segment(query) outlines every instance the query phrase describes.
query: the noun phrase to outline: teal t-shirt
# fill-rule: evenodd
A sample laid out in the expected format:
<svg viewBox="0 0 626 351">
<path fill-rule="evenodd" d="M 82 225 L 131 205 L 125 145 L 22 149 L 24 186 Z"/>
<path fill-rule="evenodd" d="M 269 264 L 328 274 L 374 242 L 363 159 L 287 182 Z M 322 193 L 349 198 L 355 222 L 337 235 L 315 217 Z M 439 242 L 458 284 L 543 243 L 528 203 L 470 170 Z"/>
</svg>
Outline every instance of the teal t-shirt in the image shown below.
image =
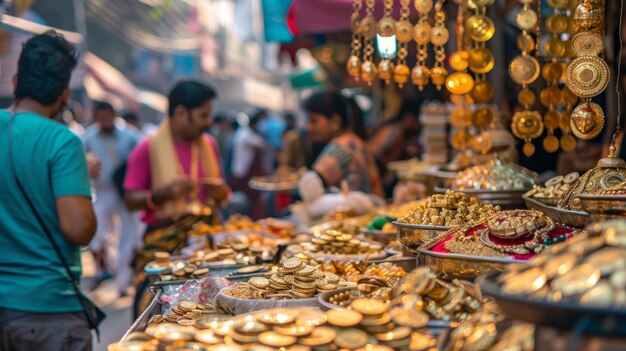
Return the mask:
<svg viewBox="0 0 626 351">
<path fill-rule="evenodd" d="M 0 307 L 30 312 L 54 313 L 80 311 L 81 307 L 73 287 L 60 261 L 46 235 L 41 230 L 30 208 L 20 192 L 9 168 L 8 138 L 10 114 L 2 109 L 0 115 L 0 185 Z M 64 125 L 33 113 L 17 113 L 12 132 L 12 152 L 17 176 L 52 234 L 76 277 L 81 275 L 81 260 L 79 247 L 68 242 L 60 230 L 55 199 L 64 196 L 91 196 L 86 158 L 81 140 Z"/>
</svg>

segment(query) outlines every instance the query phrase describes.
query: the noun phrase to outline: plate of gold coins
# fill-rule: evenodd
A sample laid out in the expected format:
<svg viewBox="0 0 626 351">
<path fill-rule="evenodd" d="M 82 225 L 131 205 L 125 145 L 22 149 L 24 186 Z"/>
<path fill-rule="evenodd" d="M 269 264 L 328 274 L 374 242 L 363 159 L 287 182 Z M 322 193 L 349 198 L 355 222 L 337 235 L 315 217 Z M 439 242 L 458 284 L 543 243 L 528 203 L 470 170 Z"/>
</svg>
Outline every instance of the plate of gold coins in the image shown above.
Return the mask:
<svg viewBox="0 0 626 351">
<path fill-rule="evenodd" d="M 477 221 L 490 214 L 499 211 L 499 207 L 497 206 L 483 204 L 475 198 L 461 193 L 448 191 L 444 194 L 437 194 L 429 196 L 426 200 L 424 205 L 418 206 L 406 216 L 393 222 L 397 229 L 399 241 L 411 252 L 415 253 L 417 248 L 425 242 L 434 238 L 451 228 L 462 226 L 469 222 Z"/>
<path fill-rule="evenodd" d="M 455 278 L 474 279 L 479 275 L 495 270 L 502 271 L 507 265 L 525 262 L 555 244 L 569 239 L 575 235 L 576 231 L 572 228 L 560 225 L 543 213 L 535 210 L 511 210 L 494 213 L 482 221 L 451 230 L 424 244 L 418 250 L 422 262 L 432 268 L 443 277 L 448 279 Z"/>
<path fill-rule="evenodd" d="M 584 334 L 626 335 L 626 219 L 608 221 L 588 226 L 585 233 L 580 234 L 569 240 L 549 248 L 528 262 L 528 266 L 512 266 L 502 273 L 490 274 L 482 279 L 481 288 L 484 294 L 494 297 L 505 313 L 514 318 L 536 324 L 570 330 L 576 327 Z"/>
<path fill-rule="evenodd" d="M 131 345 L 134 350 L 162 350 L 174 345 L 186 350 L 238 351 L 251 350 L 327 350 L 347 349 L 363 351 L 428 350 L 436 346 L 436 338 L 428 334 L 425 328 L 428 320 L 421 312 L 400 312 L 379 301 L 365 298 L 353 301 L 349 310 L 324 312 L 317 309 L 305 308 L 275 308 L 235 317 L 228 321 L 220 321 L 209 323 L 202 328 L 168 323 L 162 323 L 148 327 L 144 333 L 137 333 L 135 337 L 110 346 L 109 350 L 128 350 Z M 415 315 L 419 315 L 419 319 L 412 319 Z"/>
<path fill-rule="evenodd" d="M 312 266 L 308 265 L 298 258 L 294 257 L 284 261 L 276 273 L 268 277 L 262 276 L 252 277 L 247 281 L 222 289 L 215 299 L 216 306 L 237 315 L 266 308 L 304 306 L 314 307 L 318 306 L 316 296 L 321 293 L 356 284 L 345 281 L 335 274 L 323 272 Z"/>
<path fill-rule="evenodd" d="M 313 231 L 313 236 L 310 242 L 305 242 L 288 246 L 286 253 L 290 255 L 301 253 L 314 258 L 319 261 L 326 260 L 341 260 L 345 261 L 352 260 L 358 260 L 363 258 L 376 259 L 381 259 L 387 256 L 384 250 L 384 245 L 376 242 L 359 239 L 355 238 L 358 233 L 358 228 L 343 227 L 330 227 L 326 229 L 318 230 Z"/>
</svg>

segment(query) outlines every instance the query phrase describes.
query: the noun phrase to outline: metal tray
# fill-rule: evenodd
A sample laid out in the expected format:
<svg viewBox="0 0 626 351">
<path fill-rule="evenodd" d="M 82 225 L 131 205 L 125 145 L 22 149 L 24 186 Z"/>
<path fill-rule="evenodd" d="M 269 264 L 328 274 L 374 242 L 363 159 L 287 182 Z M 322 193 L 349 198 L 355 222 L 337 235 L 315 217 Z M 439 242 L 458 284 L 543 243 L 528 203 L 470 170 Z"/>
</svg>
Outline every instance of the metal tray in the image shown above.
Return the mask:
<svg viewBox="0 0 626 351">
<path fill-rule="evenodd" d="M 581 204 L 584 210 L 589 214 L 591 222 L 598 222 L 610 219 L 626 217 L 626 195 L 603 195 L 581 194 L 577 196 L 581 201 Z"/>
<path fill-rule="evenodd" d="M 585 212 L 563 209 L 545 204 L 535 199 L 525 196 L 523 198 L 528 208 L 537 210 L 544 213 L 558 223 L 577 228 L 583 228 L 591 222 L 589 214 Z"/>
<path fill-rule="evenodd" d="M 391 223 L 396 227 L 398 240 L 408 249 L 411 254 L 415 255 L 419 247 L 426 242 L 436 237 L 449 230 L 450 228 L 446 226 L 418 225 L 401 223 L 395 221 Z"/>
<path fill-rule="evenodd" d="M 417 266 L 428 266 L 436 275 L 445 280 L 450 281 L 454 279 L 468 280 L 471 281 L 475 280 L 479 275 L 495 271 L 503 271 L 508 264 L 519 263 L 525 264 L 527 262 L 510 258 L 495 258 L 449 253 L 440 253 L 421 248 L 418 249 Z"/>
<path fill-rule="evenodd" d="M 493 273 L 479 277 L 478 282 L 484 295 L 494 298 L 502 310 L 510 317 L 538 325 L 550 327 L 562 330 L 574 330 L 578 335 L 626 336 L 626 309 L 620 308 L 609 308 L 591 307 L 570 303 L 558 303 L 528 299 L 525 295 L 508 295 L 501 292 L 500 285 L 497 281 L 497 273 Z"/>
</svg>

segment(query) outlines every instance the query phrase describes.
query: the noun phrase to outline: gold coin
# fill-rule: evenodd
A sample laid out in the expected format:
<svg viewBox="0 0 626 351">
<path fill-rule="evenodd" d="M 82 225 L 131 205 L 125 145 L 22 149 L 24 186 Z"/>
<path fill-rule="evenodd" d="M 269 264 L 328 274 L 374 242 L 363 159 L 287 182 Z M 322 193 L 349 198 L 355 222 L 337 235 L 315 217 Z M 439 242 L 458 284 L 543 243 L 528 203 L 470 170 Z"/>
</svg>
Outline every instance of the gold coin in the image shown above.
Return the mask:
<svg viewBox="0 0 626 351">
<path fill-rule="evenodd" d="M 395 27 L 396 37 L 399 43 L 408 43 L 413 40 L 413 25 L 408 20 L 396 21 Z"/>
<path fill-rule="evenodd" d="M 544 50 L 549 54 L 552 56 L 557 57 L 561 57 L 565 56 L 566 52 L 566 47 L 563 41 L 562 41 L 558 38 L 549 38 L 544 44 Z"/>
<path fill-rule="evenodd" d="M 537 23 L 537 15 L 535 11 L 530 8 L 520 10 L 516 16 L 516 23 L 519 28 L 523 30 L 529 30 L 534 29 Z"/>
<path fill-rule="evenodd" d="M 553 62 L 549 63 L 545 63 L 541 70 L 542 76 L 547 82 L 554 83 L 558 82 L 563 74 L 563 69 L 559 62 Z"/>
<path fill-rule="evenodd" d="M 535 147 L 532 143 L 528 142 L 523 145 L 522 150 L 525 156 L 528 157 L 532 156 L 533 155 L 535 151 Z"/>
<path fill-rule="evenodd" d="M 429 335 L 418 332 L 414 332 L 411 336 L 411 340 L 408 348 L 412 351 L 422 351 L 427 350 L 435 346 L 436 340 Z"/>
<path fill-rule="evenodd" d="M 302 263 L 302 261 L 298 258 L 293 257 L 288 259 L 283 262 L 283 266 L 287 269 L 293 269 L 300 266 Z"/>
<path fill-rule="evenodd" d="M 556 136 L 552 135 L 547 135 L 543 140 L 542 144 L 545 151 L 549 153 L 553 153 L 559 150 L 559 140 Z"/>
<path fill-rule="evenodd" d="M 472 39 L 477 42 L 485 42 L 491 39 L 495 32 L 495 27 L 493 21 L 489 17 L 481 15 L 473 15 L 467 19 L 465 25 L 465 29 L 470 35 Z"/>
<path fill-rule="evenodd" d="M 379 341 L 384 342 L 395 341 L 404 339 L 409 337 L 412 332 L 411 328 L 402 326 L 392 329 L 391 331 L 384 333 L 379 333 L 374 335 Z"/>
<path fill-rule="evenodd" d="M 319 326 L 325 324 L 327 320 L 327 317 L 325 313 L 316 309 L 308 308 L 306 309 L 300 309 L 298 312 L 296 322 L 295 320 L 296 325 L 309 326 Z"/>
<path fill-rule="evenodd" d="M 604 114 L 600 106 L 592 102 L 579 104 L 572 112 L 570 119 L 570 128 L 573 134 L 577 137 L 584 140 L 592 139 L 600 133 L 604 125 Z"/>
<path fill-rule="evenodd" d="M 380 315 L 384 313 L 387 309 L 387 305 L 379 300 L 368 298 L 361 298 L 356 300 L 351 303 L 351 308 L 360 313 L 367 316 Z"/>
<path fill-rule="evenodd" d="M 426 313 L 414 309 L 394 308 L 390 313 L 391 319 L 398 325 L 417 329 L 425 327 L 430 319 Z"/>
<path fill-rule="evenodd" d="M 489 108 L 480 108 L 475 111 L 472 115 L 472 124 L 480 129 L 484 128 L 488 126 L 493 122 L 494 118 L 493 111 Z"/>
<path fill-rule="evenodd" d="M 420 21 L 414 26 L 413 31 L 413 38 L 415 42 L 419 45 L 426 45 L 430 40 L 431 26 L 425 21 Z"/>
<path fill-rule="evenodd" d="M 475 103 L 484 103 L 488 102 L 493 98 L 494 92 L 493 86 L 491 82 L 486 80 L 480 80 L 475 82 L 474 86 L 470 92 L 470 97 L 473 99 Z"/>
<path fill-rule="evenodd" d="M 494 58 L 492 53 L 489 49 L 485 48 L 475 47 L 469 51 L 468 58 L 468 67 L 472 72 L 481 74 L 490 72 L 493 68 L 494 64 Z"/>
<path fill-rule="evenodd" d="M 528 53 L 529 52 L 533 51 L 535 47 L 535 41 L 533 37 L 528 34 L 524 32 L 524 33 L 519 34 L 516 39 L 516 43 L 520 51 Z"/>
<path fill-rule="evenodd" d="M 592 32 L 582 32 L 577 34 L 573 37 L 571 42 L 572 50 L 579 56 L 595 56 L 600 54 L 604 49 L 604 42 L 602 36 L 596 33 Z"/>
<path fill-rule="evenodd" d="M 599 250 L 595 252 L 588 256 L 586 263 L 591 265 L 600 271 L 601 275 L 608 275 L 620 270 L 626 269 L 626 253 L 625 249 L 608 247 Z"/>
<path fill-rule="evenodd" d="M 561 8 L 566 8 L 568 5 L 568 0 L 547 0 L 547 4 L 552 8 L 560 9 Z"/>
<path fill-rule="evenodd" d="M 366 38 L 374 38 L 376 31 L 377 24 L 375 19 L 374 16 L 367 16 L 361 20 L 360 27 L 360 33 Z"/>
<path fill-rule="evenodd" d="M 395 21 L 393 18 L 389 17 L 384 17 L 378 21 L 377 26 L 377 34 L 384 37 L 390 37 L 394 35 L 395 35 Z"/>
<path fill-rule="evenodd" d="M 564 275 L 557 278 L 552 281 L 551 286 L 552 290 L 560 292 L 564 298 L 570 297 L 581 294 L 595 286 L 599 281 L 601 274 L 594 266 L 587 264 L 582 264 L 574 268 Z"/>
<path fill-rule="evenodd" d="M 551 129 L 555 129 L 559 127 L 561 116 L 558 112 L 552 111 L 547 111 L 544 116 L 544 123 L 546 128 Z"/>
<path fill-rule="evenodd" d="M 266 324 L 277 325 L 283 325 L 288 324 L 294 322 L 297 316 L 297 311 L 293 310 L 289 310 L 284 308 L 277 308 L 264 311 L 255 315 L 256 319 L 261 322 Z"/>
<path fill-rule="evenodd" d="M 502 288 L 502 291 L 507 294 L 517 295 L 530 294 L 539 290 L 546 284 L 547 280 L 546 276 L 542 269 L 538 267 L 534 267 L 520 273 L 505 282 Z"/>
<path fill-rule="evenodd" d="M 291 325 L 289 326 L 274 326 L 273 329 L 276 332 L 282 335 L 289 336 L 299 337 L 303 336 L 308 335 L 312 332 L 313 328 L 312 326 L 298 325 Z"/>
<path fill-rule="evenodd" d="M 539 63 L 534 57 L 527 55 L 521 55 L 514 58 L 509 65 L 509 74 L 513 80 L 517 83 L 522 85 L 526 85 L 531 83 L 535 81 L 539 75 L 540 69 Z"/>
<path fill-rule="evenodd" d="M 264 289 L 268 287 L 270 283 L 268 279 L 263 277 L 252 277 L 251 279 L 250 277 L 249 283 L 253 286 L 257 288 Z"/>
<path fill-rule="evenodd" d="M 536 96 L 534 92 L 527 88 L 523 88 L 518 95 L 518 101 L 521 105 L 526 106 L 530 106 L 534 104 L 536 100 Z"/>
<path fill-rule="evenodd" d="M 460 129 L 455 132 L 454 133 L 451 138 L 451 144 L 455 149 L 460 150 L 466 148 L 466 147 L 469 143 L 472 136 L 471 135 L 468 131 L 464 129 Z"/>
<path fill-rule="evenodd" d="M 606 89 L 610 73 L 607 63 L 600 58 L 593 56 L 584 56 L 574 59 L 568 66 L 566 72 L 566 85 L 573 93 L 582 98 L 589 98 L 597 95 Z"/>
<path fill-rule="evenodd" d="M 542 103 L 547 107 L 553 107 L 559 104 L 562 100 L 562 90 L 555 86 L 551 86 L 543 89 L 540 96 Z"/>
<path fill-rule="evenodd" d="M 196 331 L 195 336 L 196 341 L 211 345 L 219 344 L 223 341 L 221 337 L 217 336 L 213 330 L 205 329 L 207 330 L 200 330 Z"/>
<path fill-rule="evenodd" d="M 597 306 L 608 306 L 612 305 L 614 298 L 614 290 L 612 286 L 607 282 L 603 282 L 605 281 L 599 283 L 594 287 L 582 295 L 580 299 L 581 304 Z"/>
<path fill-rule="evenodd" d="M 329 324 L 339 327 L 349 327 L 357 325 L 361 322 L 363 318 L 362 314 L 354 310 L 330 310 L 326 312 L 326 314 Z"/>
<path fill-rule="evenodd" d="M 553 257 L 545 263 L 544 268 L 544 272 L 548 280 L 550 280 L 558 276 L 565 274 L 571 270 L 574 266 L 577 260 L 578 255 L 571 253 L 564 253 Z"/>
<path fill-rule="evenodd" d="M 334 343 L 341 348 L 345 348 L 352 349 L 364 347 L 369 341 L 368 334 L 363 331 L 359 329 L 353 328 L 349 328 L 338 330 Z"/>
<path fill-rule="evenodd" d="M 272 331 L 268 331 L 260 334 L 258 337 L 259 342 L 265 345 L 273 347 L 286 347 L 295 344 L 298 339 L 294 336 L 290 336 L 282 335 L 276 332 Z"/>
<path fill-rule="evenodd" d="M 462 107 L 456 107 L 451 113 L 451 123 L 454 127 L 459 128 L 463 128 L 471 126 L 471 118 L 472 114 L 470 110 L 466 108 Z"/>
<path fill-rule="evenodd" d="M 604 245 L 604 239 L 599 237 L 595 237 L 587 238 L 586 240 L 578 239 L 582 235 L 578 235 L 573 238 L 565 242 L 567 246 L 566 247 L 568 252 L 572 252 L 578 255 L 584 255 L 589 252 L 595 251 Z"/>
<path fill-rule="evenodd" d="M 536 111 L 521 111 L 515 113 L 511 126 L 512 131 L 515 136 L 521 139 L 531 138 L 531 139 L 539 137 L 542 133 L 544 128 L 543 123 L 541 119 L 541 115 Z"/>
<path fill-rule="evenodd" d="M 426 14 L 432 10 L 433 6 L 433 1 L 431 0 L 415 0 L 414 5 L 418 13 L 422 14 Z"/>
<path fill-rule="evenodd" d="M 368 344 L 363 348 L 356 349 L 356 351 L 393 351 L 393 348 L 383 345 L 372 344 Z"/>
<path fill-rule="evenodd" d="M 446 77 L 446 86 L 447 90 L 453 94 L 462 95 L 466 94 L 470 92 L 474 86 L 474 80 L 472 76 L 467 73 L 463 72 L 455 72 L 450 75 Z"/>
<path fill-rule="evenodd" d="M 554 34 L 558 34 L 563 33 L 567 31 L 569 25 L 569 21 L 567 16 L 560 14 L 549 16 L 546 20 L 546 28 L 548 32 Z"/>
<path fill-rule="evenodd" d="M 442 46 L 446 44 L 448 42 L 449 38 L 449 33 L 447 29 L 444 25 L 437 25 L 432 28 L 430 35 L 430 41 L 433 45 L 438 46 Z"/>
<path fill-rule="evenodd" d="M 334 329 L 326 327 L 316 327 L 313 331 L 309 336 L 303 337 L 299 339 L 299 344 L 306 346 L 312 346 L 310 347 L 326 345 L 332 342 L 336 338 L 336 333 Z"/>
<path fill-rule="evenodd" d="M 187 310 L 192 310 L 196 309 L 197 305 L 197 304 L 191 301 L 185 300 L 184 300 L 179 303 L 179 305 L 180 307 Z"/>
<path fill-rule="evenodd" d="M 460 50 L 453 53 L 452 53 L 449 59 L 449 63 L 452 69 L 456 71 L 462 71 L 466 69 L 467 69 L 468 65 L 467 58 L 468 60 L 468 52 L 464 50 Z"/>
</svg>

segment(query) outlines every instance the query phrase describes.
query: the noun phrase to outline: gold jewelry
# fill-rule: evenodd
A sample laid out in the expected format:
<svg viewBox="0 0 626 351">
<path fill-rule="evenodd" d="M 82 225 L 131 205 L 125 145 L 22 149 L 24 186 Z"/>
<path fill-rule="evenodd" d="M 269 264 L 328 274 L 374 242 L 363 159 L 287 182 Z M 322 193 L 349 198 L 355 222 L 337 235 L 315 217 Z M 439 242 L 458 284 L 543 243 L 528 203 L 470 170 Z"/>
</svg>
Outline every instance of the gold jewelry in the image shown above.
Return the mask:
<svg viewBox="0 0 626 351">
<path fill-rule="evenodd" d="M 449 39 L 449 33 L 445 25 L 446 14 L 443 10 L 443 0 L 438 0 L 435 6 L 435 24 L 432 29 L 430 35 L 430 43 L 434 46 L 435 56 L 435 64 L 430 73 L 431 82 L 436 86 L 437 90 L 440 90 L 445 83 L 448 73 L 444 66 L 444 62 L 446 57 L 445 52 L 445 45 Z"/>
<path fill-rule="evenodd" d="M 600 133 L 604 125 L 604 114 L 602 109 L 598 104 L 588 101 L 587 101 L 580 104 L 575 108 L 570 117 L 570 127 L 575 136 L 581 139 L 586 140 L 592 139 Z"/>
<path fill-rule="evenodd" d="M 571 43 L 572 49 L 577 55 L 582 56 L 596 56 L 603 52 L 604 48 L 604 44 L 602 36 L 596 33 L 590 32 L 582 32 L 575 35 L 572 39 Z"/>
<path fill-rule="evenodd" d="M 373 14 L 375 5 L 375 0 L 366 0 L 366 17 L 361 22 L 360 30 L 361 34 L 364 38 L 364 51 L 363 62 L 361 66 L 361 77 L 370 87 L 372 83 L 377 76 L 377 68 L 373 61 L 372 55 L 374 54 L 374 47 L 373 42 L 376 32 L 376 22 Z"/>
<path fill-rule="evenodd" d="M 362 46 L 361 31 L 361 19 L 359 13 L 362 7 L 362 0 L 353 0 L 353 7 L 354 11 L 351 18 L 352 39 L 351 44 L 351 55 L 348 60 L 347 65 L 347 71 L 349 75 L 354 79 L 358 81 L 360 79 L 361 71 L 361 66 L 360 51 Z"/>
<path fill-rule="evenodd" d="M 393 0 L 384 0 L 384 16 L 377 22 L 377 34 L 381 37 L 391 38 L 395 36 L 396 32 L 395 22 L 391 16 L 393 8 Z M 394 66 L 387 54 L 383 55 L 381 52 L 381 61 L 378 66 L 378 74 L 379 78 L 385 81 L 385 84 L 389 84 L 394 74 Z"/>
<path fill-rule="evenodd" d="M 573 93 L 582 98 L 590 98 L 596 96 L 606 89 L 610 75 L 608 66 L 606 62 L 600 58 L 595 56 L 581 56 L 572 61 L 569 65 L 566 72 L 566 82 L 567 86 Z"/>
<path fill-rule="evenodd" d="M 401 8 L 399 21 L 396 24 L 396 37 L 399 43 L 398 60 L 394 73 L 394 80 L 399 86 L 401 88 L 406 84 L 410 75 L 410 71 L 406 63 L 406 58 L 408 54 L 408 43 L 413 40 L 413 27 L 409 21 L 410 9 L 410 0 L 400 0 Z"/>
<path fill-rule="evenodd" d="M 417 59 L 416 65 L 411 72 L 411 78 L 413 83 L 418 87 L 419 91 L 423 90 L 424 86 L 428 84 L 430 80 L 430 70 L 425 66 L 425 62 L 428 56 L 427 45 L 430 41 L 431 27 L 428 21 L 428 15 L 434 6 L 432 0 L 415 0 L 414 5 L 420 17 L 418 22 L 413 29 L 413 38 L 416 43 Z"/>
</svg>

